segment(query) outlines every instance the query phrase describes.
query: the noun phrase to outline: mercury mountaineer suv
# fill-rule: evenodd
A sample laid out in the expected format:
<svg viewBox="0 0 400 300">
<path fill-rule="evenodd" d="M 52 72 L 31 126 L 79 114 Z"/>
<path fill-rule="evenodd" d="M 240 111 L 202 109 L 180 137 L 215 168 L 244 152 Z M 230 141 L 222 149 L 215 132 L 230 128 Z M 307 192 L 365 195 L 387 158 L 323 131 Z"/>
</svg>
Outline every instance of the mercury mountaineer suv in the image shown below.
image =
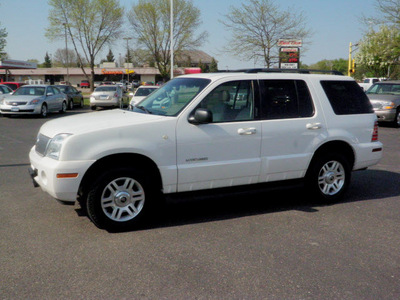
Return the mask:
<svg viewBox="0 0 400 300">
<path fill-rule="evenodd" d="M 180 76 L 170 81 L 129 110 L 119 109 L 81 114 L 48 121 L 41 127 L 35 144 L 29 154 L 31 164 L 30 173 L 35 185 L 63 203 L 73 203 L 78 200 L 87 210 L 88 216 L 97 227 L 108 229 L 118 229 L 135 226 L 152 215 L 165 196 L 186 192 L 233 190 L 238 187 L 247 188 L 290 180 L 301 180 L 305 185 L 308 193 L 325 201 L 339 201 L 349 184 L 352 171 L 364 169 L 378 163 L 382 155 L 382 145 L 378 140 L 377 118 L 366 95 L 355 81 L 349 77 L 300 71 L 296 73 L 278 72 L 274 70 L 248 70 L 236 72 L 197 74 Z"/>
</svg>

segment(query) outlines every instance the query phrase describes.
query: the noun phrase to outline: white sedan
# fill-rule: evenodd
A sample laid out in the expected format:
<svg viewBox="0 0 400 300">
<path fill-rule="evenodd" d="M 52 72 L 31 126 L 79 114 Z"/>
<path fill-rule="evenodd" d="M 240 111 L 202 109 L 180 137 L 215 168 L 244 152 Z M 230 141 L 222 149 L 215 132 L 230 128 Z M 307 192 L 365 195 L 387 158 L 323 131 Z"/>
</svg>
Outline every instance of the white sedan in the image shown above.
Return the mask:
<svg viewBox="0 0 400 300">
<path fill-rule="evenodd" d="M 130 101 L 130 109 L 157 89 L 160 87 L 158 86 L 141 86 L 137 88 L 134 94 L 130 94 L 132 97 Z"/>
<path fill-rule="evenodd" d="M 97 87 L 94 91 L 90 96 L 90 106 L 93 111 L 98 107 L 114 107 L 118 108 L 123 106 L 124 94 L 122 88 L 118 85 L 102 85 Z"/>
</svg>

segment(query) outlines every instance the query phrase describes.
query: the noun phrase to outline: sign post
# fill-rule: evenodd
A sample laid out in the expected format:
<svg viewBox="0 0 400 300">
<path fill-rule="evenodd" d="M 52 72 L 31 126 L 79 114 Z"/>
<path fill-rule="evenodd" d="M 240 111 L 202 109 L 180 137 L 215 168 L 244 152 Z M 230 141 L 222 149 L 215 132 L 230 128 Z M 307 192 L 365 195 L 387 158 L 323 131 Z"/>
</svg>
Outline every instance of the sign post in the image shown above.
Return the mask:
<svg viewBox="0 0 400 300">
<path fill-rule="evenodd" d="M 279 68 L 284 69 L 297 69 L 299 68 L 300 56 L 300 48 L 302 45 L 302 40 L 300 39 L 279 39 L 278 42 L 278 46 L 280 47 L 279 54 Z"/>
</svg>

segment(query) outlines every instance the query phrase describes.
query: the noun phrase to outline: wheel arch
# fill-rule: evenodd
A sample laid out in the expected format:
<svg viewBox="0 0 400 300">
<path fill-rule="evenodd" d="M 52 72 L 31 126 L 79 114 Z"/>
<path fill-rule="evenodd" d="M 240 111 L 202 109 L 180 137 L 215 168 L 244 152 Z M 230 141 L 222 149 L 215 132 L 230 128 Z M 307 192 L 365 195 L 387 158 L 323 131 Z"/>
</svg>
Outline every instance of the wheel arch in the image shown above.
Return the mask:
<svg viewBox="0 0 400 300">
<path fill-rule="evenodd" d="M 330 141 L 322 145 L 315 151 L 313 156 L 310 162 L 308 170 L 309 170 L 315 160 L 322 155 L 330 152 L 339 153 L 345 156 L 348 160 L 351 169 L 354 169 L 353 168 L 355 161 L 355 153 L 352 147 L 347 142 L 343 141 L 335 140 L 337 141 Z"/>
<path fill-rule="evenodd" d="M 144 171 L 152 175 L 152 178 L 156 187 L 161 191 L 162 187 L 162 181 L 161 174 L 155 162 L 146 156 L 140 154 L 130 153 L 119 153 L 117 154 L 112 154 L 104 157 L 98 160 L 88 169 L 84 175 L 79 188 L 78 194 L 79 199 L 86 199 L 87 194 L 89 189 L 91 185 L 97 178 L 96 174 L 100 174 L 102 170 L 106 170 L 118 166 L 129 167 L 133 167 Z"/>
</svg>

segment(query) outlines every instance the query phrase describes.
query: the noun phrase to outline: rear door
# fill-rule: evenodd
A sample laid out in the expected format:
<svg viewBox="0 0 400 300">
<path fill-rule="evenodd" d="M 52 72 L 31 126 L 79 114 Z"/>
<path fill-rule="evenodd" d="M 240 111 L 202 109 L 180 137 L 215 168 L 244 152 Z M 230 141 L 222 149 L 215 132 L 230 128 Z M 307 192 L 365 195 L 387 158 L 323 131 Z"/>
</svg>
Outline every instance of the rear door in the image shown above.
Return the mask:
<svg viewBox="0 0 400 300">
<path fill-rule="evenodd" d="M 263 135 L 262 139 L 261 154 L 262 165 L 260 182 L 265 182 L 292 179 L 303 177 L 316 147 L 326 136 L 326 125 L 318 103 L 314 103 L 310 92 L 310 88 L 304 80 L 268 80 L 260 79 L 261 100 L 260 103 Z"/>
</svg>

